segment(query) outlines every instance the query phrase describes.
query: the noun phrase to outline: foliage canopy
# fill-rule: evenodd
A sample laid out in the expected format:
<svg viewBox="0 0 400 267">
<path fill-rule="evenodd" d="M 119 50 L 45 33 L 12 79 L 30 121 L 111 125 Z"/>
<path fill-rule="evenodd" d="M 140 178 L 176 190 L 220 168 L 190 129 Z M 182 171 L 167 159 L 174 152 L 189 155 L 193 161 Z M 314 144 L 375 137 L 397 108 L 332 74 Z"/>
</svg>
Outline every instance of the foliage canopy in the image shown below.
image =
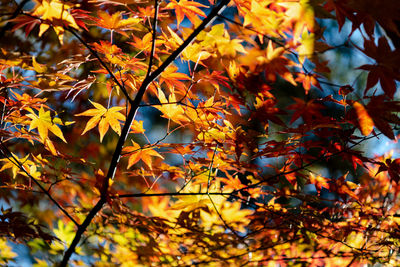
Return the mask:
<svg viewBox="0 0 400 267">
<path fill-rule="evenodd" d="M 0 264 L 27 261 L 16 253 L 16 248 L 24 248 L 34 266 L 141 266 L 278 266 L 358 266 L 368 263 L 399 265 L 400 223 L 400 161 L 397 150 L 382 155 L 368 146 L 372 141 L 387 140 L 394 143 L 399 139 L 400 111 L 398 83 L 400 79 L 400 7 L 396 0 L 231 0 L 177 1 L 117 0 L 65 1 L 59 0 L 3 1 L 1 5 L 0 98 L 1 105 L 0 138 L 1 165 Z M 339 45 L 330 41 L 333 35 L 341 36 Z"/>
</svg>

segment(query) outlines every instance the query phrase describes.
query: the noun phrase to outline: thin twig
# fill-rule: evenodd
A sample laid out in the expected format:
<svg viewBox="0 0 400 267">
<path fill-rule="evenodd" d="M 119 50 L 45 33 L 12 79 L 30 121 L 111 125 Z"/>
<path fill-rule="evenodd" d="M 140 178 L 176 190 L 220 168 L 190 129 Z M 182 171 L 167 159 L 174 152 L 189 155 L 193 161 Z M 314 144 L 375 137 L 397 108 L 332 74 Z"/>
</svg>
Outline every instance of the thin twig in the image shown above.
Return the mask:
<svg viewBox="0 0 400 267">
<path fill-rule="evenodd" d="M 75 30 L 70 27 L 66 28 L 66 29 L 74 35 L 90 52 L 94 57 L 96 57 L 99 62 L 106 70 L 117 85 L 118 85 L 125 96 L 130 103 L 132 102 L 132 100 L 125 87 L 121 84 L 112 71 L 105 63 L 100 57 L 96 51 L 85 41 L 75 32 Z"/>
<path fill-rule="evenodd" d="M 229 196 L 233 193 L 231 192 L 226 192 L 228 193 L 220 192 L 172 192 L 169 192 L 165 193 L 143 193 L 123 194 L 119 195 L 111 196 L 111 198 L 133 198 L 150 197 L 154 197 L 173 196 L 171 197 L 178 196 L 193 196 L 212 195 L 225 196 Z"/>
<path fill-rule="evenodd" d="M 155 0 L 154 11 L 154 16 L 152 30 L 152 43 L 149 61 L 148 68 L 146 76 L 146 78 L 151 75 L 151 71 L 153 64 L 153 60 L 154 58 L 156 45 L 157 31 L 158 13 L 159 9 L 158 0 Z"/>
<path fill-rule="evenodd" d="M 28 173 L 23 166 L 19 161 L 9 150 L 5 145 L 1 139 L 0 141 L 1 149 L 0 149 L 2 154 L 10 161 L 15 165 L 23 172 L 32 180 L 33 180 L 35 184 L 39 187 L 41 191 L 47 195 L 48 197 L 57 207 L 59 209 L 77 226 L 79 226 L 79 223 L 60 205 L 44 187 L 40 184 L 38 180 Z"/>
<path fill-rule="evenodd" d="M 218 210 L 215 204 L 210 195 L 211 194 L 208 194 L 208 198 L 209 198 L 212 205 L 217 214 L 227 229 L 229 229 L 239 240 L 243 240 L 244 238 L 239 235 L 234 229 L 230 227 L 224 219 L 221 214 Z M 247 246 L 248 248 L 248 244 L 246 242 L 242 242 Z"/>
<path fill-rule="evenodd" d="M 23 8 L 29 1 L 30 0 L 23 0 L 17 7 L 13 14 L 11 16 L 8 20 L 14 19 L 15 18 L 19 15 Z M 0 33 L 0 39 L 2 39 L 3 38 L 6 31 L 10 29 L 12 24 L 11 22 L 7 22 L 7 24 L 1 28 Z"/>
<path fill-rule="evenodd" d="M 289 171 L 281 172 L 277 174 L 268 177 L 256 183 L 252 184 L 240 189 L 234 191 L 233 193 L 237 193 L 246 190 L 250 188 L 253 188 L 270 180 L 278 177 L 284 175 L 286 175 L 297 172 L 306 168 L 322 160 L 325 160 L 341 154 L 351 149 L 365 141 L 376 137 L 382 133 L 379 133 L 373 136 L 368 136 L 363 138 L 359 141 L 348 147 L 344 149 L 328 155 L 325 154 L 300 167 L 293 169 Z"/>
<path fill-rule="evenodd" d="M 216 144 L 216 146 L 213 152 L 212 158 L 210 164 L 209 168 L 209 172 L 207 184 L 207 192 L 209 192 L 209 190 L 211 183 L 211 174 L 213 166 L 215 156 L 217 148 L 218 148 L 218 144 Z"/>
</svg>

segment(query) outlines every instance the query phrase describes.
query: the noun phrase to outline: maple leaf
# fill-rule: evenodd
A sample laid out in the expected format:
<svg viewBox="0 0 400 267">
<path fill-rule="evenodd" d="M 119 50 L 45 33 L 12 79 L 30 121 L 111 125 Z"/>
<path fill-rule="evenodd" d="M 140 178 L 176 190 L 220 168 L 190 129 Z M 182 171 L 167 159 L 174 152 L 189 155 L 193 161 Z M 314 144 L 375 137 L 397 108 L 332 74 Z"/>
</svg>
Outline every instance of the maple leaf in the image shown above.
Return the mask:
<svg viewBox="0 0 400 267">
<path fill-rule="evenodd" d="M 240 53 L 246 54 L 245 50 L 241 43 L 244 40 L 236 39 L 231 40 L 229 33 L 225 29 L 223 24 L 218 24 L 213 26 L 212 26 L 211 30 L 207 32 L 204 31 L 200 33 L 197 39 L 200 41 L 201 46 L 210 50 L 211 47 L 216 46 L 218 51 L 221 55 L 226 55 L 230 57 L 235 57 L 237 52 L 242 52 Z"/>
<path fill-rule="evenodd" d="M 58 37 L 61 44 L 63 44 L 63 40 L 64 26 L 69 26 L 76 29 L 80 29 L 76 22 L 73 16 L 68 12 L 74 5 L 69 5 L 62 2 L 58 0 L 43 0 L 36 6 L 35 10 L 32 15 L 40 17 L 43 21 L 40 26 L 39 36 L 42 36 L 44 32 L 45 32 L 52 26 L 56 33 Z"/>
<path fill-rule="evenodd" d="M 340 177 L 335 180 L 330 180 L 333 182 L 329 184 L 330 190 L 337 193 L 342 196 L 348 195 L 357 200 L 359 199 L 359 196 L 353 191 L 352 190 L 356 189 L 360 186 L 350 181 L 347 181 L 346 178 L 348 174 L 348 171 L 347 173 Z"/>
<path fill-rule="evenodd" d="M 204 209 L 201 210 L 201 217 L 204 222 L 204 227 L 208 228 L 215 224 L 217 225 L 222 223 L 220 216 L 224 219 L 223 220 L 231 226 L 234 226 L 237 231 L 242 232 L 246 231 L 246 227 L 250 221 L 248 217 L 250 215 L 254 212 L 248 209 L 242 209 L 239 202 L 232 203 L 228 201 L 221 201 L 219 195 L 216 200 L 216 196 L 212 196 L 213 201 L 216 205 L 218 210 L 218 214 L 212 206 L 213 205 L 209 205 L 209 212 L 204 211 Z M 220 231 L 224 231 L 223 227 Z"/>
<path fill-rule="evenodd" d="M 213 25 L 209 31 L 203 31 L 198 35 L 197 40 L 201 41 L 201 43 L 200 44 L 205 47 L 214 46 L 219 39 L 224 38 L 223 36 L 225 32 L 224 24 L 216 24 L 218 25 Z"/>
<path fill-rule="evenodd" d="M 178 200 L 176 203 L 169 208 L 173 210 L 191 211 L 200 208 L 205 208 L 212 203 L 210 201 L 207 196 L 195 195 L 183 195 L 181 196 L 177 196 Z"/>
<path fill-rule="evenodd" d="M 225 184 L 224 187 L 225 190 L 229 189 L 234 190 L 239 190 L 246 187 L 246 186 L 242 184 L 242 183 L 238 177 L 239 176 L 236 176 L 232 178 L 222 178 L 219 180 Z"/>
<path fill-rule="evenodd" d="M 186 61 L 190 61 L 197 62 L 202 65 L 204 64 L 201 61 L 206 59 L 210 57 L 211 55 L 210 53 L 204 50 L 204 47 L 197 43 L 194 43 L 190 45 L 182 52 L 182 59 Z"/>
<path fill-rule="evenodd" d="M 310 173 L 310 182 L 315 185 L 315 186 L 319 191 L 323 188 L 329 189 L 329 185 L 328 181 L 329 181 L 328 179 L 323 177 L 320 175 L 315 175 L 312 173 Z"/>
<path fill-rule="evenodd" d="M 88 131 L 99 125 L 100 141 L 101 143 L 104 136 L 108 130 L 109 126 L 119 135 L 121 134 L 121 130 L 120 121 L 125 121 L 125 116 L 119 112 L 125 108 L 123 107 L 113 107 L 108 109 L 98 103 L 89 100 L 95 108 L 87 110 L 74 116 L 91 116 L 92 118 L 88 121 L 84 130 L 81 135 L 84 135 Z"/>
<path fill-rule="evenodd" d="M 202 65 L 202 60 L 206 59 L 212 55 L 210 53 L 206 51 L 207 48 L 202 45 L 198 43 L 193 43 L 186 47 L 182 53 L 182 59 L 186 61 L 200 62 L 198 63 Z M 170 27 L 167 27 L 168 30 L 170 34 L 170 36 L 169 36 L 164 32 L 162 32 L 165 46 L 170 50 L 174 50 L 183 43 L 183 41 L 179 36 L 178 34 L 173 31 Z"/>
<path fill-rule="evenodd" d="M 169 102 L 166 98 L 165 95 L 162 90 L 158 87 L 158 98 L 161 104 L 161 105 L 157 106 L 156 108 L 162 112 L 164 117 L 178 123 L 185 122 L 189 120 L 184 116 L 184 110 L 181 106 L 176 103 L 177 102 L 176 97 L 174 93 L 169 94 Z"/>
<path fill-rule="evenodd" d="M 174 90 L 174 88 L 181 92 L 185 93 L 186 86 L 185 85 L 182 81 L 183 80 L 190 80 L 190 76 L 189 78 L 188 75 L 183 73 L 177 72 L 178 68 L 175 66 L 170 66 L 166 68 L 166 69 L 160 76 L 160 82 L 159 80 L 160 85 L 165 84 L 172 93 Z"/>
<path fill-rule="evenodd" d="M 208 7 L 204 5 L 194 1 L 181 0 L 178 2 L 174 0 L 170 0 L 172 1 L 166 5 L 165 9 L 172 9 L 175 11 L 177 20 L 177 28 L 179 28 L 179 24 L 183 21 L 185 15 L 194 25 L 196 22 L 195 17 L 196 19 L 196 15 L 203 17 L 206 17 L 205 13 L 198 7 Z"/>
<path fill-rule="evenodd" d="M 135 122 L 134 120 L 131 126 L 131 129 L 130 133 L 144 133 L 145 131 L 145 129 L 143 127 L 143 121 L 139 121 L 139 122 L 135 120 Z"/>
<path fill-rule="evenodd" d="M 235 57 L 237 52 L 239 52 L 245 54 L 247 53 L 242 44 L 241 45 L 242 40 L 238 39 L 235 39 L 231 40 L 228 34 L 228 38 L 220 39 L 218 39 L 216 43 L 218 48 L 218 50 L 221 55 L 225 55 L 231 57 L 231 58 Z"/>
<path fill-rule="evenodd" d="M 98 17 L 94 18 L 92 18 L 96 23 L 97 26 L 114 31 L 115 31 L 127 37 L 129 36 L 123 31 L 134 29 L 140 23 L 142 19 L 140 18 L 134 17 L 130 17 L 125 19 L 123 18 L 124 14 L 123 12 L 116 12 L 111 15 L 104 11 L 99 11 L 98 13 Z"/>
<path fill-rule="evenodd" d="M 123 151 L 130 155 L 129 158 L 128 163 L 128 167 L 126 168 L 129 168 L 139 161 L 140 160 L 142 160 L 151 170 L 152 168 L 152 157 L 158 157 L 162 159 L 164 159 L 165 158 L 156 151 L 150 148 L 143 148 L 132 140 L 132 146 L 128 146 L 123 149 Z"/>
<path fill-rule="evenodd" d="M 311 74 L 299 73 L 296 79 L 295 80 L 299 82 L 302 82 L 302 84 L 306 94 L 308 94 L 308 93 L 311 88 L 311 86 L 314 86 L 322 90 L 315 74 Z"/>
<path fill-rule="evenodd" d="M 42 64 L 39 64 L 36 60 L 36 59 L 33 55 L 32 59 L 32 63 L 34 70 L 38 73 L 43 73 L 47 71 L 47 69 L 46 65 Z"/>
<path fill-rule="evenodd" d="M 274 11 L 268 8 L 266 8 L 267 2 L 261 2 L 253 0 L 251 3 L 251 8 L 246 13 L 244 17 L 244 26 L 252 25 L 253 27 L 258 29 L 259 34 L 258 35 L 260 40 L 263 40 L 263 36 L 261 33 L 268 34 L 272 36 L 278 36 L 277 33 L 284 18 L 284 15 Z"/>
<path fill-rule="evenodd" d="M 283 47 L 274 48 L 271 40 L 266 50 L 252 49 L 248 51 L 246 56 L 242 57 L 242 63 L 250 66 L 250 71 L 256 72 L 260 70 L 264 70 L 267 80 L 275 82 L 277 73 L 283 78 L 292 84 L 296 86 L 297 85 L 293 77 L 292 72 L 288 68 L 289 63 L 288 59 L 284 56 L 285 50 Z"/>
<path fill-rule="evenodd" d="M 305 57 L 311 58 L 313 54 L 314 51 L 315 35 L 314 33 L 310 33 L 306 30 L 305 29 L 301 36 L 301 45 L 297 48 L 299 55 L 299 59 L 301 63 L 304 63 Z"/>
<path fill-rule="evenodd" d="M 30 122 L 30 126 L 29 131 L 30 131 L 37 128 L 38 130 L 39 135 L 43 144 L 44 143 L 48 137 L 48 131 L 50 131 L 66 143 L 67 143 L 60 128 L 56 125 L 64 125 L 62 122 L 59 118 L 51 118 L 50 111 L 45 111 L 42 105 L 39 110 L 39 114 L 38 115 L 31 109 L 29 109 L 31 113 L 26 116 L 33 120 Z M 67 122 L 65 125 L 68 125 L 74 123 L 72 122 Z"/>
<path fill-rule="evenodd" d="M 28 36 L 32 30 L 33 30 L 36 25 L 40 25 L 41 24 L 40 20 L 39 20 L 34 17 L 24 16 L 20 16 L 16 18 L 9 21 L 11 22 L 15 22 L 16 23 L 13 28 L 12 31 L 16 31 L 16 30 L 25 26 L 25 36 Z"/>
<path fill-rule="evenodd" d="M 307 102 L 299 98 L 292 98 L 294 99 L 296 103 L 288 106 L 287 109 L 291 110 L 295 110 L 294 114 L 292 116 L 290 123 L 292 123 L 302 116 L 304 121 L 307 123 L 312 123 L 313 119 L 313 115 L 315 117 L 321 117 L 321 110 L 324 109 L 324 106 L 315 102 L 314 100 L 311 100 Z"/>
<path fill-rule="evenodd" d="M 400 79 L 400 74 L 398 70 L 398 63 L 400 59 L 400 52 L 397 50 L 392 51 L 388 43 L 386 38 L 382 37 L 378 40 L 378 45 L 375 45 L 374 40 L 365 40 L 364 50 L 357 48 L 362 51 L 368 56 L 376 60 L 376 65 L 366 64 L 361 66 L 358 68 L 369 71 L 365 93 L 380 81 L 381 86 L 384 92 L 391 98 L 393 98 L 396 91 L 396 80 L 399 81 Z"/>
<path fill-rule="evenodd" d="M 223 76 L 223 72 L 219 71 L 212 71 L 212 73 L 211 73 L 206 69 L 205 71 L 200 73 L 200 78 L 197 82 L 196 87 L 203 84 L 209 84 L 219 92 L 220 90 L 220 86 L 223 86 L 227 88 L 231 88 L 228 82 L 229 80 L 227 77 Z"/>
<path fill-rule="evenodd" d="M 28 160 L 29 155 L 27 155 L 23 158 L 19 158 L 18 156 L 11 152 L 12 156 L 8 158 L 4 158 L 0 159 L 0 161 L 1 161 L 5 162 L 1 169 L 0 168 L 0 172 L 7 169 L 11 169 L 12 170 L 13 178 L 15 178 L 16 177 L 18 173 L 22 173 L 21 169 L 20 168 L 19 163 L 22 163 L 22 166 L 29 169 L 29 165 L 34 163 L 32 161 Z"/>
<path fill-rule="evenodd" d="M 400 112 L 400 101 L 385 101 L 385 95 L 381 95 L 379 96 L 373 96 L 370 101 L 367 105 L 366 108 L 371 117 L 372 118 L 376 128 L 380 130 L 384 135 L 393 140 L 395 139 L 395 134 L 394 136 L 393 130 L 390 124 L 391 123 L 399 125 L 400 123 L 400 117 L 395 113 Z"/>
<path fill-rule="evenodd" d="M 368 136 L 373 130 L 374 123 L 364 106 L 360 103 L 358 102 L 354 102 L 353 105 L 357 115 L 360 128 L 361 131 L 364 136 Z"/>
<path fill-rule="evenodd" d="M 163 31 L 162 30 L 163 39 L 165 39 L 165 45 L 171 50 L 173 50 L 180 46 L 183 42 L 183 41 L 176 32 L 174 32 L 168 25 L 167 28 L 169 35 Z"/>
<path fill-rule="evenodd" d="M 400 158 L 392 160 L 391 158 L 386 158 L 384 162 L 379 162 L 378 165 L 380 166 L 375 176 L 379 174 L 379 173 L 383 171 L 387 171 L 389 175 L 391 180 L 397 182 L 395 183 L 399 183 L 400 181 Z"/>
<path fill-rule="evenodd" d="M 152 34 L 150 33 L 148 33 L 141 38 L 134 36 L 133 37 L 134 42 L 128 42 L 128 44 L 130 44 L 141 51 L 148 52 L 150 52 L 152 43 Z M 158 43 L 157 41 L 156 44 Z"/>
</svg>

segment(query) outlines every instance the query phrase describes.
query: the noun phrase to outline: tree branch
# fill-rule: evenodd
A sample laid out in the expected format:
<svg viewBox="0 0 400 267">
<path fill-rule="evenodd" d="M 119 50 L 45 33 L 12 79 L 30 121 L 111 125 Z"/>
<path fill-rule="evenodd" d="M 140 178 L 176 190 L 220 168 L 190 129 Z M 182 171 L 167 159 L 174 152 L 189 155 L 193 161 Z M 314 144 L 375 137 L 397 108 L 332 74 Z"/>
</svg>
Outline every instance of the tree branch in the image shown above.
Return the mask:
<svg viewBox="0 0 400 267">
<path fill-rule="evenodd" d="M 364 137 L 359 141 L 350 146 L 345 149 L 336 152 L 329 155 L 323 155 L 300 167 L 287 171 L 281 172 L 277 174 L 268 177 L 256 183 L 252 184 L 249 185 L 243 188 L 233 191 L 232 194 L 236 194 L 237 193 L 246 190 L 250 188 L 253 188 L 270 180 L 278 177 L 284 175 L 286 175 L 297 172 L 315 164 L 315 163 L 325 159 L 325 160 L 341 154 L 351 149 L 365 141 L 376 137 L 380 135 L 382 133 L 379 133 L 373 136 L 368 136 Z"/>
<path fill-rule="evenodd" d="M 100 63 L 106 70 L 117 85 L 118 85 L 130 104 L 133 101 L 126 90 L 125 86 L 122 85 L 118 80 L 114 74 L 110 69 L 100 57 L 97 52 L 90 47 L 88 43 L 83 40 L 72 28 L 68 27 L 66 29 L 74 35 L 90 52 Z"/>
<path fill-rule="evenodd" d="M 8 20 L 10 20 L 16 18 L 18 16 L 25 5 L 26 4 L 30 1 L 28 0 L 23 0 L 17 7 L 13 14 L 11 16 Z M 11 28 L 11 22 L 7 22 L 7 24 L 1 28 L 0 33 L 0 38 L 1 40 L 4 36 L 5 32 Z"/>
<path fill-rule="evenodd" d="M 115 196 L 112 196 L 112 198 L 122 198 L 149 197 L 153 197 L 172 196 L 196 196 L 203 195 L 207 196 L 210 195 L 229 196 L 233 193 L 231 192 L 226 193 L 222 192 L 208 192 L 210 193 L 204 192 L 192 192 L 194 193 L 186 192 L 182 193 L 178 192 L 169 192 L 165 193 L 143 193 L 123 194 Z"/>
<path fill-rule="evenodd" d="M 155 0 L 154 13 L 153 25 L 152 30 L 152 44 L 149 61 L 148 68 L 146 76 L 146 78 L 151 74 L 151 70 L 153 65 L 153 61 L 155 52 L 156 45 L 157 29 L 158 13 L 159 9 L 158 0 Z"/>
<path fill-rule="evenodd" d="M 120 160 L 122 149 L 129 133 L 132 124 L 142 99 L 147 88 L 181 53 L 198 35 L 203 30 L 210 24 L 221 11 L 226 7 L 230 0 L 222 0 L 220 4 L 213 9 L 210 13 L 203 21 L 175 51 L 153 72 L 146 77 L 140 87 L 134 99 L 131 104 L 131 108 L 128 114 L 119 139 L 113 154 L 108 172 L 103 184 L 101 191 L 101 198 L 88 214 L 83 223 L 79 227 L 71 244 L 65 253 L 60 266 L 65 267 L 74 251 L 81 237 L 91 222 L 94 217 L 101 209 L 106 202 L 108 194 L 109 180 L 113 178 L 115 174 L 119 160 Z"/>
<path fill-rule="evenodd" d="M 79 226 L 79 223 L 58 203 L 44 187 L 40 184 L 38 180 L 28 173 L 20 162 L 14 156 L 5 145 L 3 141 L 1 140 L 0 139 L 0 144 L 1 148 L 0 149 L 2 154 L 15 165 L 31 179 L 40 189 L 57 207 L 59 209 L 77 226 Z"/>
</svg>

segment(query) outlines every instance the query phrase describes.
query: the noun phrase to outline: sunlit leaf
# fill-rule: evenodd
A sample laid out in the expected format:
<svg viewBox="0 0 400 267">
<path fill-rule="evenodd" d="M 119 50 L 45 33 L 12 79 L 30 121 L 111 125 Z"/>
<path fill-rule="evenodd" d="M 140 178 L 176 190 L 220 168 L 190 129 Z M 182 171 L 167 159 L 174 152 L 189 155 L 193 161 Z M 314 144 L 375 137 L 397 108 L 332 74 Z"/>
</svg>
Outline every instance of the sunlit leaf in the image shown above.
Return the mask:
<svg viewBox="0 0 400 267">
<path fill-rule="evenodd" d="M 85 128 L 82 133 L 83 136 L 84 134 L 98 125 L 100 136 L 100 142 L 102 142 L 104 136 L 108 130 L 110 126 L 119 136 L 121 133 L 121 126 L 119 121 L 125 121 L 125 116 L 119 112 L 125 108 L 121 107 L 112 107 L 108 109 L 98 103 L 90 101 L 95 108 L 96 109 L 90 109 L 83 112 L 75 115 L 76 116 L 92 116 L 87 123 Z"/>
<path fill-rule="evenodd" d="M 368 136 L 373 131 L 373 127 L 374 125 L 373 121 L 365 108 L 362 104 L 358 102 L 354 102 L 353 105 L 353 106 L 356 111 L 357 116 L 361 131 L 364 136 Z"/>
<path fill-rule="evenodd" d="M 48 137 L 48 131 L 50 131 L 66 143 L 67 142 L 65 139 L 63 134 L 61 130 L 56 124 L 63 125 L 61 121 L 57 120 L 54 119 L 56 118 L 51 118 L 50 113 L 50 111 L 45 111 L 43 107 L 41 107 L 38 115 L 34 112 L 31 109 L 31 113 L 26 116 L 30 118 L 31 118 L 30 126 L 29 130 L 38 129 L 38 132 L 42 142 L 44 143 Z"/>
</svg>

